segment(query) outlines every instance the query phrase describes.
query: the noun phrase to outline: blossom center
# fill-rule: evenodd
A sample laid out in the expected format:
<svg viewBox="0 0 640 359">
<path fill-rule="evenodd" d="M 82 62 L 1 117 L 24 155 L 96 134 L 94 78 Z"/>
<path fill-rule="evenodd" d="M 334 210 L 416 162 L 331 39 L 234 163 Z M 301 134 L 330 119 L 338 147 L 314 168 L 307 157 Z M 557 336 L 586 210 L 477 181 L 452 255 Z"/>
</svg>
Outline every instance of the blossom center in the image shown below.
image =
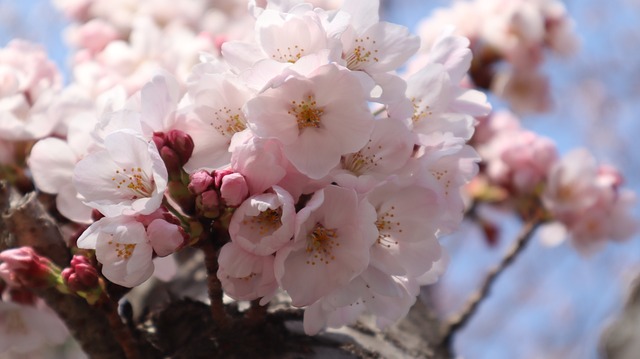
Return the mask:
<svg viewBox="0 0 640 359">
<path fill-rule="evenodd" d="M 131 169 L 124 168 L 121 170 L 116 170 L 114 175 L 111 179 L 116 185 L 117 189 L 127 190 L 133 193 L 131 200 L 132 199 L 137 199 L 143 197 L 151 197 L 154 188 L 152 179 L 139 167 L 137 168 L 129 168 Z"/>
<path fill-rule="evenodd" d="M 242 224 L 249 226 L 249 229 L 256 230 L 256 225 L 257 227 L 258 234 L 263 236 L 271 233 L 279 227 L 281 223 L 282 212 L 282 208 L 280 207 L 274 209 L 268 209 L 262 212 L 258 215 L 242 221 Z"/>
<path fill-rule="evenodd" d="M 431 172 L 434 177 L 439 181 L 444 183 L 445 195 L 449 196 L 449 190 L 451 186 L 451 180 L 448 176 L 448 170 L 444 169 L 445 170 L 432 170 Z"/>
<path fill-rule="evenodd" d="M 377 220 L 375 224 L 378 230 L 378 235 L 377 244 L 390 249 L 394 245 L 398 245 L 398 241 L 394 240 L 389 232 L 397 227 L 400 227 L 401 223 L 395 219 L 395 215 L 391 212 L 395 210 L 395 206 L 391 206 L 390 210 L 383 213 L 379 214 Z M 398 229 L 398 232 L 402 233 L 402 229 Z"/>
<path fill-rule="evenodd" d="M 305 263 L 312 265 L 316 265 L 316 262 L 328 264 L 335 259 L 333 252 L 334 248 L 341 246 L 337 239 L 337 233 L 336 229 L 327 229 L 322 224 L 317 223 L 307 237 L 308 238 L 306 251 L 309 255 L 309 259 Z"/>
<path fill-rule="evenodd" d="M 295 101 L 295 100 L 291 102 L 291 106 L 289 112 L 287 113 L 296 117 L 299 130 L 310 127 L 315 128 L 319 128 L 321 125 L 321 118 L 324 113 L 324 108 L 318 107 L 317 103 L 312 95 L 308 95 L 305 99 L 299 102 Z"/>
<path fill-rule="evenodd" d="M 126 260 L 130 258 L 136 246 L 136 244 L 130 244 L 114 243 L 113 241 L 109 241 L 108 244 L 110 245 L 114 245 L 115 249 L 115 252 L 118 258 L 120 258 Z"/>
<path fill-rule="evenodd" d="M 376 49 L 371 50 L 370 47 L 376 46 L 376 40 L 371 40 L 368 36 L 365 38 L 356 38 L 354 42 L 355 42 L 355 46 L 352 51 L 348 54 L 346 59 L 347 63 L 347 68 L 353 70 L 357 70 L 361 69 L 362 65 L 366 64 L 372 61 L 375 62 L 379 62 L 379 58 L 377 56 L 378 50 Z"/>
<path fill-rule="evenodd" d="M 361 175 L 374 168 L 378 166 L 378 161 L 382 160 L 382 156 L 378 154 L 372 152 L 372 148 L 370 144 L 365 147 L 357 152 L 344 157 L 342 161 L 343 167 L 351 172 L 356 175 Z M 373 146 L 373 150 L 382 150 L 382 145 Z"/>
<path fill-rule="evenodd" d="M 275 54 L 272 54 L 272 59 L 281 62 L 285 62 L 294 63 L 302 57 L 304 56 L 305 49 L 301 48 L 297 45 L 283 49 L 277 48 Z"/>
<path fill-rule="evenodd" d="M 414 113 L 412 117 L 412 123 L 416 123 L 433 114 L 433 113 L 434 112 L 430 111 L 430 106 L 426 105 L 424 109 L 420 108 L 422 107 L 421 105 L 422 99 L 411 98 L 412 105 L 414 110 Z"/>
<path fill-rule="evenodd" d="M 225 106 L 224 107 L 216 109 L 213 114 L 215 118 L 215 122 L 210 122 L 210 125 L 223 136 L 230 137 L 234 134 L 242 131 L 246 129 L 246 124 L 240 108 L 237 108 L 235 111 Z"/>
</svg>

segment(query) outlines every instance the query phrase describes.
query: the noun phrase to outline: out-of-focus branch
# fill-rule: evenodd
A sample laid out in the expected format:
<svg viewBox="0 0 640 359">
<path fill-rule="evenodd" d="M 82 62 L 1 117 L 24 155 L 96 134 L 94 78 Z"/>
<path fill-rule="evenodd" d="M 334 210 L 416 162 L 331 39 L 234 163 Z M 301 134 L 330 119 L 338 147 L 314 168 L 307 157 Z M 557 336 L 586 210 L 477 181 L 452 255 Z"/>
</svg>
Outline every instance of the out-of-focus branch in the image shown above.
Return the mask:
<svg viewBox="0 0 640 359">
<path fill-rule="evenodd" d="M 524 249 L 530 240 L 537 227 L 543 222 L 535 218 L 525 223 L 518 236 L 497 266 L 490 270 L 479 289 L 469 297 L 467 302 L 462 310 L 447 321 L 444 326 L 440 342 L 440 346 L 450 348 L 455 334 L 466 325 L 472 316 L 476 313 L 479 306 L 484 299 L 487 298 L 491 288 L 499 276 L 514 260 Z"/>
<path fill-rule="evenodd" d="M 4 182 L 0 182 L 0 207 L 2 211 L 0 223 L 0 242 L 3 249 L 16 246 L 32 246 L 37 253 L 46 256 L 61 267 L 68 266 L 70 259 L 70 253 L 55 223 L 47 213 L 37 199 L 35 193 L 30 193 L 21 198 Z M 83 299 L 76 296 L 63 294 L 54 288 L 33 290 L 41 298 L 59 315 L 89 357 L 101 359 L 119 359 L 124 357 L 124 353 L 114 337 L 106 317 L 99 309 L 91 306 Z"/>
</svg>

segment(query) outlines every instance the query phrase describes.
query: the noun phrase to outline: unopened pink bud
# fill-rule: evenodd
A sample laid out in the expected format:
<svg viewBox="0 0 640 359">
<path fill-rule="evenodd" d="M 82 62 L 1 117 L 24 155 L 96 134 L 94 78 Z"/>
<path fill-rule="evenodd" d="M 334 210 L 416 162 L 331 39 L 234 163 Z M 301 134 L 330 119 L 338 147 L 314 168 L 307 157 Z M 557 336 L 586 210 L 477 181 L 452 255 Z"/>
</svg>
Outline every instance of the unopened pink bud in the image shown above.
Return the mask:
<svg viewBox="0 0 640 359">
<path fill-rule="evenodd" d="M 57 267 L 48 259 L 39 255 L 30 247 L 21 247 L 6 250 L 0 253 L 0 277 L 10 285 L 20 287 L 46 287 L 55 282 L 56 277 L 59 273 Z"/>
<path fill-rule="evenodd" d="M 164 133 L 162 132 L 154 132 L 152 138 L 152 139 L 158 150 L 159 151 L 164 147 L 166 146 L 166 137 Z"/>
<path fill-rule="evenodd" d="M 171 130 L 166 136 L 168 146 L 172 148 L 179 157 L 181 161 L 181 166 L 187 163 L 191 156 L 193 152 L 194 148 L 194 143 L 190 135 L 182 131 L 178 130 Z"/>
<path fill-rule="evenodd" d="M 207 211 L 209 211 L 219 206 L 219 200 L 217 192 L 213 190 L 208 190 L 210 191 L 206 191 L 201 194 L 202 201 L 201 201 L 203 209 Z"/>
<path fill-rule="evenodd" d="M 227 206 L 234 207 L 238 206 L 248 197 L 249 193 L 248 186 L 244 176 L 238 173 L 234 173 L 223 177 L 221 186 L 220 187 L 220 191 L 222 199 L 224 200 Z"/>
<path fill-rule="evenodd" d="M 164 162 L 171 180 L 179 180 L 180 176 L 180 172 L 182 165 L 179 157 L 173 149 L 169 147 L 165 146 L 160 151 L 160 155 Z"/>
<path fill-rule="evenodd" d="M 210 189 L 214 185 L 215 181 L 214 177 L 212 177 L 210 173 L 205 170 L 200 170 L 190 175 L 190 181 L 188 187 L 190 192 L 196 195 L 200 194 Z"/>
<path fill-rule="evenodd" d="M 216 188 L 220 188 L 222 184 L 222 179 L 226 176 L 234 173 L 236 173 L 231 170 L 225 170 L 215 170 L 213 174 L 215 180 L 215 184 Z"/>
<path fill-rule="evenodd" d="M 98 274 L 96 269 L 89 261 L 86 257 L 79 255 L 74 255 L 71 261 L 70 266 L 62 271 L 63 280 L 72 291 L 88 291 L 95 288 L 98 284 L 99 280 Z"/>
</svg>

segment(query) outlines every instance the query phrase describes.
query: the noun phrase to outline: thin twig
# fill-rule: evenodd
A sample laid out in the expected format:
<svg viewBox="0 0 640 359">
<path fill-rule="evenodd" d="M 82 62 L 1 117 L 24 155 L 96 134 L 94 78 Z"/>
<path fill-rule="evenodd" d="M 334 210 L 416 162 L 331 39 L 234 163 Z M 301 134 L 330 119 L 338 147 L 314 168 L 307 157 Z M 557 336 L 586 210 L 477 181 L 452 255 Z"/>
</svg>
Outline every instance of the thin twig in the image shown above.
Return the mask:
<svg viewBox="0 0 640 359">
<path fill-rule="evenodd" d="M 444 327 L 440 343 L 441 346 L 449 347 L 456 332 L 465 326 L 470 319 L 476 312 L 480 304 L 488 295 L 492 286 L 501 273 L 506 269 L 523 250 L 526 246 L 535 230 L 543 221 L 535 219 L 524 224 L 518 236 L 510 248 L 505 254 L 499 264 L 489 271 L 480 288 L 470 296 L 462 310 L 447 321 Z"/>
<path fill-rule="evenodd" d="M 216 325 L 216 330 L 222 330 L 226 328 L 230 325 L 230 319 L 225 309 L 223 301 L 223 294 L 222 285 L 217 276 L 218 266 L 218 252 L 209 238 L 201 240 L 198 246 L 203 252 L 205 256 L 205 265 L 207 272 L 207 279 L 208 293 L 210 301 L 210 308 L 211 314 Z"/>
</svg>

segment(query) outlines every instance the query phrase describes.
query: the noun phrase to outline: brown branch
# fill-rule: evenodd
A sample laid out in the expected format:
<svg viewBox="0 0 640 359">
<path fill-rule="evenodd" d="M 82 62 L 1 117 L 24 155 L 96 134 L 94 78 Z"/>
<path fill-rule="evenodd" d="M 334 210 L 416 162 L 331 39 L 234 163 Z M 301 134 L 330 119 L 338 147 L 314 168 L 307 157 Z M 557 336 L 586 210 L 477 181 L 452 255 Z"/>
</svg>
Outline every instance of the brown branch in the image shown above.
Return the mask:
<svg viewBox="0 0 640 359">
<path fill-rule="evenodd" d="M 2 212 L 0 224 L 0 241 L 2 249 L 9 247 L 26 246 L 33 247 L 36 252 L 47 257 L 62 268 L 68 266 L 71 255 L 54 221 L 46 212 L 33 193 L 20 197 L 4 182 L 0 182 L 0 208 Z M 34 293 L 44 300 L 60 317 L 65 323 L 82 348 L 91 358 L 106 359 L 119 359 L 123 357 L 123 352 L 114 337 L 109 326 L 107 319 L 101 311 L 91 306 L 83 299 L 77 296 L 61 294 L 56 288 L 34 289 Z"/>
<path fill-rule="evenodd" d="M 266 318 L 268 310 L 268 305 L 259 305 L 260 299 L 257 299 L 250 302 L 250 307 L 245 313 L 245 319 L 246 323 L 250 326 L 257 326 L 266 322 Z"/>
<path fill-rule="evenodd" d="M 223 301 L 223 292 L 222 285 L 217 276 L 218 266 L 218 258 L 219 250 L 216 249 L 210 238 L 205 238 L 198 243 L 199 248 L 202 250 L 205 256 L 205 265 L 207 273 L 207 280 L 208 294 L 210 301 L 210 309 L 212 317 L 216 325 L 216 330 L 223 330 L 229 327 L 230 323 L 230 318 L 227 313 Z"/>
<path fill-rule="evenodd" d="M 484 299 L 487 298 L 491 288 L 499 276 L 514 260 L 525 248 L 536 229 L 543 222 L 535 219 L 525 223 L 518 236 L 510 248 L 505 254 L 499 264 L 490 270 L 479 289 L 468 298 L 467 302 L 462 310 L 447 321 L 442 331 L 442 335 L 439 346 L 450 348 L 455 333 L 465 326 L 473 315 L 477 312 L 479 306 Z"/>
</svg>

